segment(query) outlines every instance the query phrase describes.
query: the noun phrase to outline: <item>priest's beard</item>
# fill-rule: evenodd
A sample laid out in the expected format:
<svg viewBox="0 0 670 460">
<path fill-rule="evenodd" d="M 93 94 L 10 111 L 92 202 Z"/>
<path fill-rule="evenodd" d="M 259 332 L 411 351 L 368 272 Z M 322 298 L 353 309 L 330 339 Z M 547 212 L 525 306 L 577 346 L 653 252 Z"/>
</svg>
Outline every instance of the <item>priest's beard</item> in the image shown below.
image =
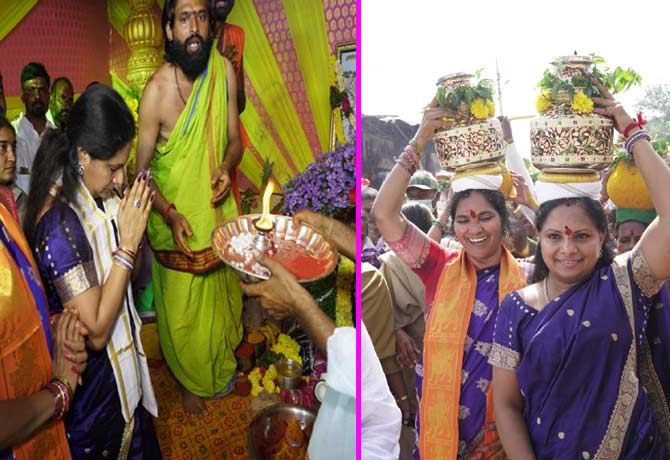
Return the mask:
<svg viewBox="0 0 670 460">
<path fill-rule="evenodd" d="M 166 43 L 166 61 L 177 64 L 191 81 L 195 79 L 206 67 L 213 42 L 211 35 L 205 40 L 198 34 L 194 34 L 184 42 L 179 42 L 176 38 Z M 190 53 L 187 48 L 194 40 L 200 42 L 200 49 L 194 53 Z"/>
</svg>

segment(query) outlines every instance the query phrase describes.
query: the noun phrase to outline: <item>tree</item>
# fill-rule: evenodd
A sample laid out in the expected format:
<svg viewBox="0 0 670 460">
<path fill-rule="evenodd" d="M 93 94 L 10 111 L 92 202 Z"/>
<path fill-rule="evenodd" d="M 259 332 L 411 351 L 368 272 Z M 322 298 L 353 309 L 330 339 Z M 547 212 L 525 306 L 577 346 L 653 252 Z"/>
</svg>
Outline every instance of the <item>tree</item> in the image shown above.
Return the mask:
<svg viewBox="0 0 670 460">
<path fill-rule="evenodd" d="M 651 135 L 660 138 L 670 139 L 670 84 L 657 84 L 646 88 L 644 97 L 639 103 L 639 108 L 645 112 L 645 117 L 649 122 L 645 128 Z"/>
</svg>

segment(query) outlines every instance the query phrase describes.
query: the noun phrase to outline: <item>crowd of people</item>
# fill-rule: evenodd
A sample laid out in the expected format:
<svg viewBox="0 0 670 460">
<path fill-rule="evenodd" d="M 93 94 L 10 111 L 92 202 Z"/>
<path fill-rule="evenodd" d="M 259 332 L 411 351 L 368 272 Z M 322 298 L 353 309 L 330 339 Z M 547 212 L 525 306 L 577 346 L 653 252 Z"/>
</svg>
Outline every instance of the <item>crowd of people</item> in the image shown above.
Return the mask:
<svg viewBox="0 0 670 460">
<path fill-rule="evenodd" d="M 655 210 L 616 209 L 605 192 L 596 194 L 569 187 L 554 187 L 562 192 L 542 195 L 525 170 L 511 174 L 515 192 L 479 180 L 454 180 L 440 184 L 428 171 L 417 170 L 423 150 L 437 130 L 453 127 L 460 114 L 439 107 L 435 100 L 430 104 L 415 135 L 399 157 L 379 190 L 369 187 L 362 188 L 362 289 L 372 283 L 371 295 L 361 298 L 362 314 L 391 391 L 403 416 L 400 436 L 376 430 L 367 435 L 387 443 L 384 458 L 532 460 L 539 459 L 666 459 L 670 453 L 670 307 L 667 280 L 670 276 L 670 203 L 666 187 L 670 179 L 669 167 L 654 150 L 647 135 L 597 79 L 590 77 L 604 97 L 594 98 L 596 113 L 611 119 L 616 130 L 629 140 L 628 150 L 638 168 L 654 204 Z M 508 121 L 501 117 L 508 160 L 517 155 Z M 376 410 L 363 386 L 363 413 Z"/>
</svg>

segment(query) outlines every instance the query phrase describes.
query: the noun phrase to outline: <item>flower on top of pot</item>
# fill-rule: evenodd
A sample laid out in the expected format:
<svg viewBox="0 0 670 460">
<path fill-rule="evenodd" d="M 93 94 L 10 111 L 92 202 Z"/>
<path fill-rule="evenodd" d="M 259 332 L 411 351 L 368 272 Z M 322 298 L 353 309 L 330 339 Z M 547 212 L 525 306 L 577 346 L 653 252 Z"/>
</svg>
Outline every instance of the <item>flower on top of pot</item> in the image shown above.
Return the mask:
<svg viewBox="0 0 670 460">
<path fill-rule="evenodd" d="M 477 71 L 475 75 L 463 73 L 450 74 L 439 79 L 437 83 L 438 87 L 436 97 L 439 106 L 451 110 L 460 112 L 465 123 L 492 118 L 495 114 L 495 105 L 493 99 L 493 82 L 489 79 L 481 79 L 474 85 L 470 80 L 474 77 L 479 78 L 480 71 Z"/>
<path fill-rule="evenodd" d="M 590 79 L 589 74 L 600 80 L 610 93 L 614 94 L 624 91 L 641 82 L 641 76 L 631 68 L 625 69 L 617 66 L 613 71 L 604 66 L 605 62 L 603 58 L 593 54 L 586 56 L 575 55 L 569 56 L 562 56 L 552 63 L 552 67 L 544 71 L 543 78 L 537 85 L 540 90 L 535 102 L 536 110 L 542 114 L 549 111 L 553 107 L 557 109 L 562 108 L 566 115 L 570 112 L 576 113 L 589 114 L 593 111 L 593 97 L 601 97 L 600 91 Z"/>
</svg>

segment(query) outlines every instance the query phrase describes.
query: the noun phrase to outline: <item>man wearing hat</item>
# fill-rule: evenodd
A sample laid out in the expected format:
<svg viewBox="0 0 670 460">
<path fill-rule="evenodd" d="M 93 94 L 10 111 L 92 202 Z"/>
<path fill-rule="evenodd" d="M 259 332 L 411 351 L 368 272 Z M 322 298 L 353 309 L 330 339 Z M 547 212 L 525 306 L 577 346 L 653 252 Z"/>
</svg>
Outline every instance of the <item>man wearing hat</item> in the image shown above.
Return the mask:
<svg viewBox="0 0 670 460">
<path fill-rule="evenodd" d="M 438 197 L 438 183 L 433 174 L 425 170 L 419 170 L 414 173 L 410 179 L 406 194 L 408 200 L 421 203 L 427 206 L 434 215 L 435 212 L 435 208 Z"/>
</svg>

